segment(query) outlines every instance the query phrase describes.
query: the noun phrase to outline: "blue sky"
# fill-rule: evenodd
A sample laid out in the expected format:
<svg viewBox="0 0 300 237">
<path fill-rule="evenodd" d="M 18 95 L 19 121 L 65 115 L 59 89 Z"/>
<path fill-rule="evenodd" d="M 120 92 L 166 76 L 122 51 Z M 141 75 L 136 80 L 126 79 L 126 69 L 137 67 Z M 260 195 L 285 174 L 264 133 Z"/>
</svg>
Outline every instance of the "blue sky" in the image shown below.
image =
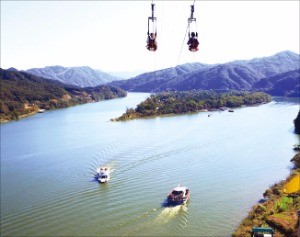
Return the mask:
<svg viewBox="0 0 300 237">
<path fill-rule="evenodd" d="M 32 68 L 59 65 L 67 67 L 76 66 L 87 66 L 107 72 L 130 71 L 135 71 L 139 70 L 148 71 L 171 67 L 188 62 L 212 63 L 222 63 L 242 59 L 249 59 L 272 55 L 284 50 L 290 50 L 299 54 L 299 1 L 211 1 L 204 1 L 196 0 L 194 17 L 196 17 L 200 44 L 200 50 L 196 53 L 188 52 L 185 35 L 187 26 L 187 19 L 190 14 L 190 6 L 195 1 L 154 1 L 158 27 L 158 50 L 154 53 L 146 50 L 147 17 L 151 15 L 151 1 L 5 1 L 1 0 L 1 68 L 15 67 L 20 70 Z"/>
</svg>

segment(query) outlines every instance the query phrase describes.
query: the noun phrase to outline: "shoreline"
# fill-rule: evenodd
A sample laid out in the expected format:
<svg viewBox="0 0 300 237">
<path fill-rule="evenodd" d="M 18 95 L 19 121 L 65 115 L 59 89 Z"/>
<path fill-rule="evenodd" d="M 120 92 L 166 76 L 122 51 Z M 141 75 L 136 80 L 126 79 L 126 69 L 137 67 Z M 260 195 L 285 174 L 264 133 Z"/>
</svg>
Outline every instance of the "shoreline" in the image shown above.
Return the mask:
<svg viewBox="0 0 300 237">
<path fill-rule="evenodd" d="M 17 121 L 24 118 L 32 116 L 38 113 L 39 113 L 39 111 L 40 109 L 33 111 L 29 113 L 23 114 L 18 117 L 18 119 L 13 119 L 7 120 L 9 119 L 2 119 L 1 117 L 0 121 L 0 124 L 2 124 L 13 121 Z"/>
<path fill-rule="evenodd" d="M 248 213 L 248 214 L 241 222 L 232 235 L 232 237 L 247 237 L 251 236 L 252 227 L 271 227 L 274 231 L 274 237 L 286 237 L 284 236 L 296 237 L 300 237 L 300 216 L 298 216 L 300 211 L 300 191 L 299 187 L 295 187 L 297 191 L 291 192 L 287 189 L 287 185 L 290 184 L 293 178 L 300 179 L 300 152 L 297 152 L 290 161 L 294 163 L 294 167 L 291 171 L 290 175 L 278 183 L 274 184 L 262 194 L 264 198 L 253 206 Z"/>
<path fill-rule="evenodd" d="M 267 103 L 257 103 L 259 104 L 248 105 L 244 105 L 240 107 L 227 107 L 223 109 L 221 108 L 209 108 L 195 111 L 191 111 L 182 113 L 174 113 L 162 114 L 146 116 L 131 115 L 131 113 L 127 118 L 123 119 L 120 119 L 124 114 L 121 116 L 116 118 L 112 118 L 108 121 L 115 122 L 126 122 L 131 120 L 142 119 L 160 118 L 178 116 L 185 115 L 196 114 L 204 112 L 226 112 L 226 111 L 231 113 L 235 111 L 236 109 L 240 109 L 250 107 L 256 107 Z M 266 102 L 269 103 L 271 102 Z"/>
<path fill-rule="evenodd" d="M 113 118 L 109 121 L 126 121 L 134 119 L 150 118 L 168 115 L 177 115 L 193 113 L 204 111 L 228 110 L 230 112 L 234 112 L 234 109 L 251 106 L 256 106 L 268 103 L 272 101 L 272 99 L 270 95 L 260 92 L 240 92 L 232 91 L 224 93 L 219 93 L 212 91 L 198 91 L 167 92 L 163 92 L 158 94 L 152 95 L 143 101 L 134 108 L 127 108 L 126 112 L 117 118 Z"/>
</svg>

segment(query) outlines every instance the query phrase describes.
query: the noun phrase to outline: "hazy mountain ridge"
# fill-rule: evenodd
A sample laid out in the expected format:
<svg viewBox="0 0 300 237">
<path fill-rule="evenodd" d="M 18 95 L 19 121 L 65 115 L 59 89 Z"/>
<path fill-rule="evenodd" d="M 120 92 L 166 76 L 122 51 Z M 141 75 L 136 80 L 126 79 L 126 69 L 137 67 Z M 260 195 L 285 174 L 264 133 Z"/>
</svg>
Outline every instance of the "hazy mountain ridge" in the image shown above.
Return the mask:
<svg viewBox="0 0 300 237">
<path fill-rule="evenodd" d="M 143 92 L 160 91 L 166 90 L 170 86 L 169 83 L 174 83 L 170 80 L 176 80 L 181 81 L 185 79 L 190 73 L 195 72 L 200 72 L 207 69 L 212 68 L 215 64 L 213 65 L 197 63 L 186 63 L 188 64 L 179 65 L 174 68 L 169 68 L 156 71 L 152 72 L 148 72 L 127 80 L 119 81 L 114 81 L 109 84 L 121 87 L 123 89 L 129 91 Z"/>
<path fill-rule="evenodd" d="M 288 51 L 284 51 L 272 56 L 260 58 L 256 58 L 249 60 L 240 60 L 222 64 L 211 65 L 196 63 L 180 65 L 174 68 L 170 68 L 154 72 L 149 72 L 127 80 L 109 83 L 109 84 L 116 85 L 127 91 L 146 92 L 158 92 L 168 90 L 186 91 L 196 89 L 208 90 L 212 89 L 217 90 L 259 90 L 277 94 L 297 95 L 296 91 L 292 89 L 288 85 L 289 92 L 281 91 L 279 94 L 279 89 L 276 89 L 279 85 L 286 89 L 286 84 L 290 84 L 295 85 L 295 89 L 299 88 L 299 75 L 300 59 L 298 54 Z M 283 80 L 278 79 L 275 75 L 279 75 L 290 72 L 293 77 L 287 77 Z M 269 84 L 267 88 L 262 87 L 263 83 L 257 83 L 261 80 L 267 80 Z M 294 83 L 290 82 L 291 79 Z"/>
<path fill-rule="evenodd" d="M 232 62 L 234 64 L 240 66 L 240 65 L 244 65 L 246 64 L 249 69 L 255 70 L 258 75 L 261 75 L 261 79 L 263 77 L 270 77 L 276 74 L 277 74 L 293 70 L 294 69 L 298 69 L 300 66 L 300 55 L 290 51 L 283 51 L 272 56 L 260 58 L 255 58 L 247 61 L 245 60 L 240 60 Z"/>
<path fill-rule="evenodd" d="M 104 72 L 99 70 L 95 70 L 87 66 L 77 67 L 72 67 L 52 66 L 48 66 L 43 68 L 34 68 L 26 70 L 28 73 L 45 78 L 50 79 L 57 80 L 62 82 L 66 84 L 75 85 L 81 87 L 93 87 L 105 84 L 109 82 L 117 80 L 121 80 L 123 78 L 116 77 Z"/>
<path fill-rule="evenodd" d="M 267 92 L 276 95 L 288 95 L 293 96 L 297 95 L 299 76 L 300 61 L 299 54 L 289 51 L 283 51 L 272 56 L 259 58 L 255 58 L 250 60 L 238 60 L 222 64 L 213 64 L 189 63 L 156 71 L 144 73 L 128 79 L 116 77 L 102 71 L 93 69 L 87 66 L 77 67 L 48 66 L 44 68 L 34 68 L 26 70 L 26 72 L 49 79 L 57 80 L 63 83 L 83 87 L 93 87 L 104 84 L 117 86 L 127 91 L 144 92 L 158 92 L 171 90 L 184 91 L 197 89 L 206 90 L 249 90 L 255 91 L 257 90 Z M 289 77 L 278 79 L 286 72 L 291 72 Z M 16 68 L 10 68 L 11 71 L 16 71 Z M 291 88 L 291 85 L 295 86 L 295 89 Z M 281 86 L 285 90 L 280 90 Z"/>
</svg>

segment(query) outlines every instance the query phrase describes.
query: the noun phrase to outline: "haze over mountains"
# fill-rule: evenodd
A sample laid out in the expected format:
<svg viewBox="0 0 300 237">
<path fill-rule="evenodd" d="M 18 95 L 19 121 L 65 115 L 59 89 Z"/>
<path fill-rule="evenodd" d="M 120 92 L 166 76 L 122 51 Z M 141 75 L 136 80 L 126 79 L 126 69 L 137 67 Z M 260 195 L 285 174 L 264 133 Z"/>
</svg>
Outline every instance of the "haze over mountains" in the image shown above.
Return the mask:
<svg viewBox="0 0 300 237">
<path fill-rule="evenodd" d="M 45 78 L 57 80 L 66 84 L 74 85 L 82 87 L 93 87 L 105 84 L 109 82 L 117 80 L 121 80 L 122 78 L 110 75 L 110 74 L 103 72 L 99 70 L 95 70 L 87 66 L 77 67 L 72 67 L 52 66 L 48 66 L 43 68 L 34 68 L 26 70 L 28 73 Z"/>
<path fill-rule="evenodd" d="M 115 81 L 108 84 L 118 86 L 127 91 L 144 92 L 159 92 L 167 90 L 173 90 L 184 91 L 196 89 L 209 90 L 258 90 L 272 93 L 275 95 L 280 95 L 299 96 L 299 77 L 300 60 L 299 55 L 290 51 L 284 51 L 269 57 L 257 58 L 250 60 L 245 60 L 235 61 L 223 64 L 211 65 L 196 63 L 180 65 L 174 68 L 170 68 L 148 73 L 141 74 L 134 78 L 122 81 Z"/>
<path fill-rule="evenodd" d="M 144 73 L 146 72 L 142 70 L 138 70 L 136 71 L 126 71 L 110 72 L 106 72 L 109 74 L 116 77 L 123 78 L 124 80 L 127 79 L 132 78 L 139 75 L 143 73 Z"/>
</svg>

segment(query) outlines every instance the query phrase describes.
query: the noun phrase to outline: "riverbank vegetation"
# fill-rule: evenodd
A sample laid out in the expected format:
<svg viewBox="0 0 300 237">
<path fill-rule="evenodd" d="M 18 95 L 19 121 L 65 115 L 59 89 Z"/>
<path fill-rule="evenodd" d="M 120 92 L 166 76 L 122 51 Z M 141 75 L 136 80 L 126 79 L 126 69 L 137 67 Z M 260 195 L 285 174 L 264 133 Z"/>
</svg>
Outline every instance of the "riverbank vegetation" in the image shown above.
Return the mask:
<svg viewBox="0 0 300 237">
<path fill-rule="evenodd" d="M 298 114 L 294 121 L 295 131 L 295 133 L 300 135 L 300 109 L 298 113 Z"/>
<path fill-rule="evenodd" d="M 299 226 L 299 217 L 297 214 L 300 210 L 300 191 L 299 187 L 300 179 L 300 153 L 297 153 L 291 160 L 294 164 L 294 168 L 289 177 L 285 180 L 273 185 L 263 193 L 264 198 L 261 203 L 255 205 L 233 234 L 232 237 L 249 237 L 253 227 L 271 227 L 275 232 L 273 237 L 285 237 L 283 236 L 297 237 L 297 233 Z"/>
<path fill-rule="evenodd" d="M 0 99 L 0 110 L 1 122 L 3 122 L 21 118 L 43 110 L 51 110 L 59 108 L 63 108 L 75 105 L 121 97 L 124 97 L 128 94 L 123 90 L 117 87 L 111 86 L 102 86 L 86 88 L 81 88 L 76 86 L 68 85 L 62 83 L 54 80 L 50 80 L 35 76 L 25 72 L 13 71 L 0 69 L 0 80 L 1 84 Z"/>
<path fill-rule="evenodd" d="M 247 92 L 234 91 L 219 93 L 211 90 L 207 91 L 199 90 L 192 90 L 194 91 L 180 92 L 163 92 L 158 94 L 154 94 L 138 105 L 135 109 L 131 108 L 126 111 L 122 116 L 112 120 L 115 121 L 124 121 L 132 119 L 149 117 L 173 114 L 181 114 L 206 110 L 213 110 L 222 109 L 226 107 L 231 108 L 253 105 L 270 102 L 272 97 L 262 92 L 251 93 Z"/>
</svg>

